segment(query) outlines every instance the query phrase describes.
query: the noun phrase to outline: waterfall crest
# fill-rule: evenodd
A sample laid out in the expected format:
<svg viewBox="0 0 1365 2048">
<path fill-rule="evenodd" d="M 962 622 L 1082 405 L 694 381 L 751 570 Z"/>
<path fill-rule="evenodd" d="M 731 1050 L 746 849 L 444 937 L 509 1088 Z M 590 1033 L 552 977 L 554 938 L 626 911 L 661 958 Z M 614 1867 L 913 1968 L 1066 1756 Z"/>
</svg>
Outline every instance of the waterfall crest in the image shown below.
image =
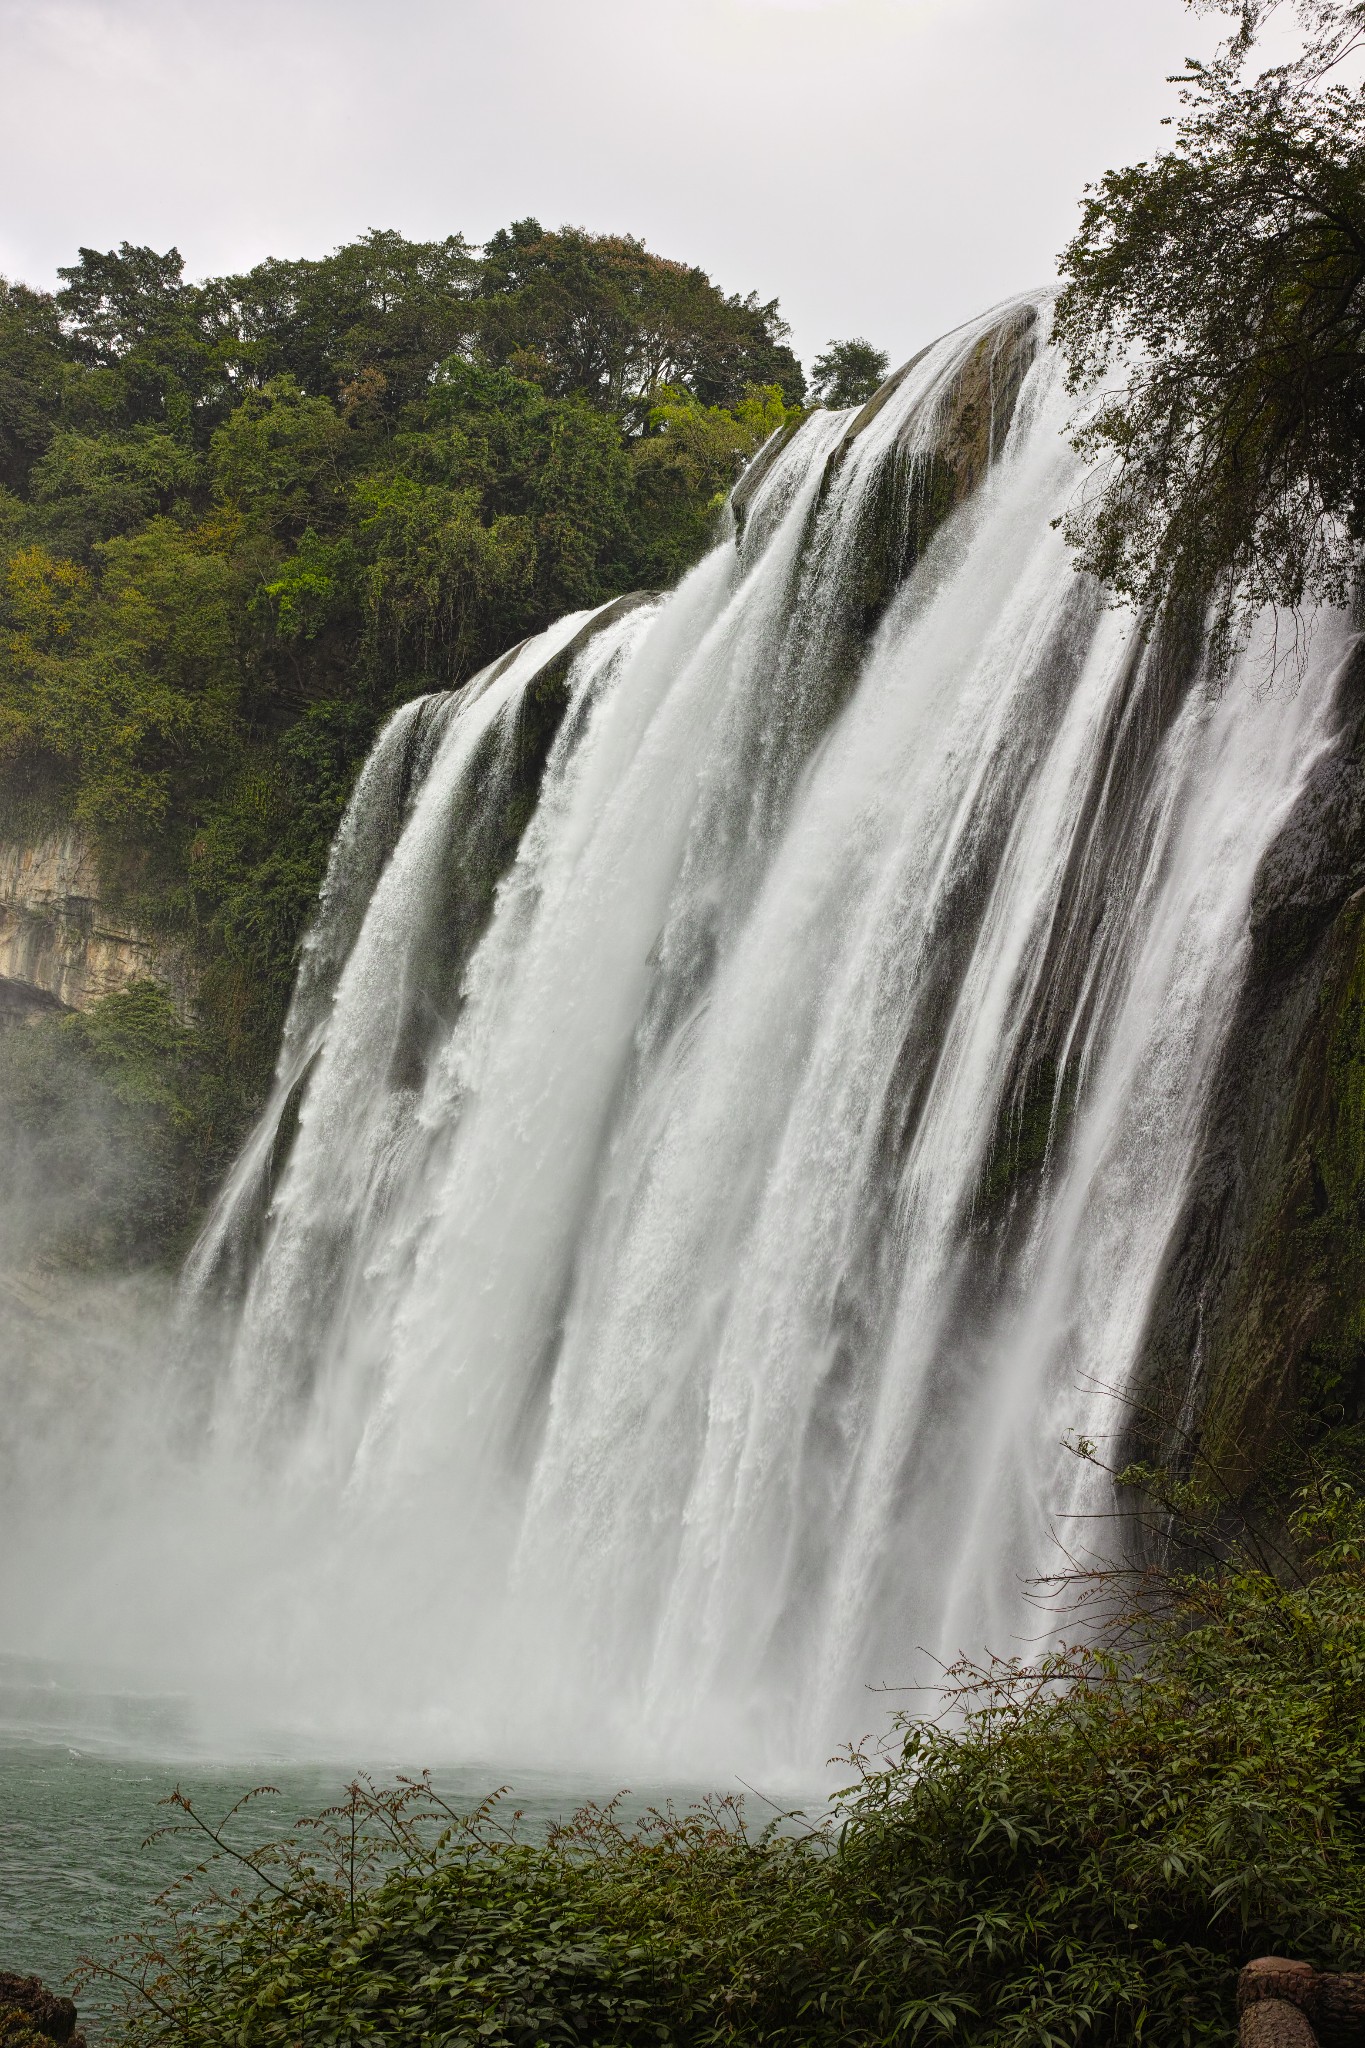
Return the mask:
<svg viewBox="0 0 1365 2048">
<path fill-rule="evenodd" d="M 744 479 L 726 537 L 674 593 L 563 620 L 456 694 L 407 705 L 386 727 L 346 814 L 302 966 L 273 1096 L 190 1262 L 188 1293 L 229 1302 L 230 1354 L 212 1403 L 213 1457 L 286 1505 L 271 1582 L 289 1614 L 254 1624 L 259 1668 L 311 1726 L 411 1728 L 470 1754 L 802 1771 L 885 1716 L 868 1685 L 910 1685 L 959 1649 L 1008 1651 L 1037 1629 L 1026 1581 L 1054 1567 L 1057 1518 L 1098 1505 L 1062 1437 L 1113 1429 L 1107 1390 L 1130 1384 L 1242 973 L 1255 871 L 1330 735 L 1345 624 L 1323 619 L 1302 685 L 1270 687 L 1261 643 L 1216 687 L 1176 632 L 1144 638 L 1075 571 L 1053 523 L 1080 482 L 1044 300 L 999 310 L 928 349 L 858 416 L 817 412 Z M 340 1616 L 367 1613 L 367 1652 L 356 1660 Z"/>
</svg>

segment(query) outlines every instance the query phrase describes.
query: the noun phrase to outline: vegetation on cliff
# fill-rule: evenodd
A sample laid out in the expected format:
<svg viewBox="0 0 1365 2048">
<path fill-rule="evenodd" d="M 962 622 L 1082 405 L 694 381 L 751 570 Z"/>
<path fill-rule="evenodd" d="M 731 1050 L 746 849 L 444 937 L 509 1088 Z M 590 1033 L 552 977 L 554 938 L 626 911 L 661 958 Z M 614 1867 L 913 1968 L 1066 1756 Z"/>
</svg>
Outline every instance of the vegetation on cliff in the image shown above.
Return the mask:
<svg viewBox="0 0 1365 2048">
<path fill-rule="evenodd" d="M 234 1142 L 270 1071 L 300 936 L 349 787 L 384 715 L 412 694 L 452 685 L 562 612 L 675 579 L 708 545 L 719 503 L 748 455 L 803 405 L 806 385 L 775 303 L 724 295 L 699 269 L 657 257 L 632 238 L 545 231 L 527 219 L 475 250 L 457 236 L 425 244 L 377 231 L 321 260 L 264 262 L 245 275 L 187 283 L 177 251 L 83 249 L 55 295 L 0 283 L 0 814 L 9 837 L 74 820 L 96 839 L 109 898 L 144 926 L 180 937 L 200 973 L 199 1017 L 190 1053 L 178 1038 L 160 1072 L 175 1106 L 150 1119 L 151 1156 L 166 1165 L 169 1129 L 177 1164 L 165 1204 L 134 1202 L 114 1234 L 124 1246 L 166 1245 Z M 34 1137 L 67 1069 L 84 1074 L 88 1124 L 111 1086 L 83 1031 L 43 1024 L 31 1043 L 0 1046 L 6 1118 Z M 124 1100 L 112 1127 L 126 1138 L 133 1106 Z"/>
<path fill-rule="evenodd" d="M 97 1269 L 132 1267 L 158 1249 L 178 1249 L 187 1220 L 206 1196 L 215 1159 L 206 1141 L 222 1111 L 224 1080 L 209 1055 L 202 1032 L 181 1022 L 165 989 L 145 978 L 100 1000 L 87 1011 L 0 1033 L 0 1147 L 8 1168 L 0 1251 L 8 1259 Z"/>
<path fill-rule="evenodd" d="M 1147 2042 L 1177 2048 L 1229 2038 L 1236 1969 L 1255 1954 L 1281 1950 L 1333 1968 L 1365 1964 L 1365 1506 L 1341 1476 L 1318 1470 L 1274 1546 L 1251 1533 L 1231 1544 L 1198 1516 L 1185 1524 L 1193 1548 L 1214 1544 L 1214 1561 L 1130 1588 L 1105 1647 L 952 1675 L 944 1716 L 901 1720 L 889 1754 L 851 1759 L 851 1785 L 828 1820 L 750 1829 L 730 1800 L 625 1826 L 618 1806 L 588 1811 L 542 1845 L 507 1831 L 500 1802 L 460 1819 L 420 1783 L 384 1795 L 358 1785 L 347 1804 L 267 1854 L 216 1855 L 114 1959 L 129 1994 L 122 2039 L 267 2048 L 356 2042 L 625 2043 Z"/>
<path fill-rule="evenodd" d="M 1338 68 L 1365 40 L 1365 10 L 1357 0 L 1298 0 L 1307 35 L 1298 58 L 1249 76 L 1257 34 L 1274 4 L 1229 4 L 1216 10 L 1239 15 L 1239 29 L 1211 63 L 1187 65 L 1174 147 L 1147 162 L 1110 172 L 1086 196 L 1080 230 L 1063 255 L 1057 334 L 1070 359 L 1073 388 L 1088 395 L 1078 443 L 1097 462 L 1096 480 L 1066 522 L 1082 566 L 1148 613 L 1173 601 L 1214 602 L 1215 652 L 1225 656 L 1244 622 L 1266 605 L 1287 613 L 1294 625 L 1313 602 L 1349 603 L 1365 546 L 1365 93 L 1338 80 Z M 1118 387 L 1104 389 L 1104 374 L 1121 366 Z"/>
</svg>

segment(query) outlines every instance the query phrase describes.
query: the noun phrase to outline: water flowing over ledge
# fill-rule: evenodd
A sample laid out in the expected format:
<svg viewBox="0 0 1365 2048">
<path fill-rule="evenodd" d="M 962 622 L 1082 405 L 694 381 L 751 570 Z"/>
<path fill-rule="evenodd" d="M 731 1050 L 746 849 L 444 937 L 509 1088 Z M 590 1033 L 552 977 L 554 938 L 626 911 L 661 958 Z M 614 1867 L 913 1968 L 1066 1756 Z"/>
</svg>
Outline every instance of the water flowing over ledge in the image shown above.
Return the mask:
<svg viewBox="0 0 1365 2048">
<path fill-rule="evenodd" d="M 1143 637 L 1076 573 L 1053 522 L 1080 483 L 1044 301 L 990 314 L 925 351 L 859 415 L 816 413 L 743 481 L 728 536 L 676 591 L 565 619 L 454 695 L 408 704 L 384 731 L 346 814 L 302 966 L 273 1096 L 189 1264 L 186 1315 L 226 1325 L 226 1347 L 169 1478 L 145 1478 L 107 1512 L 116 1532 L 53 1628 L 92 1622 L 120 1574 L 141 1573 L 134 1630 L 185 1682 L 326 1737 L 635 1768 L 803 1773 L 885 1714 L 868 1686 L 914 1684 L 960 1648 L 1008 1650 L 1039 1628 L 1026 1581 L 1055 1566 L 1058 1517 L 1104 1505 L 1060 1440 L 1114 1428 L 1108 1390 L 1132 1384 L 1244 973 L 1256 871 L 1331 738 L 1345 623 L 1320 620 L 1306 677 L 1271 687 L 1262 643 L 1217 687 L 1176 632 Z"/>
</svg>

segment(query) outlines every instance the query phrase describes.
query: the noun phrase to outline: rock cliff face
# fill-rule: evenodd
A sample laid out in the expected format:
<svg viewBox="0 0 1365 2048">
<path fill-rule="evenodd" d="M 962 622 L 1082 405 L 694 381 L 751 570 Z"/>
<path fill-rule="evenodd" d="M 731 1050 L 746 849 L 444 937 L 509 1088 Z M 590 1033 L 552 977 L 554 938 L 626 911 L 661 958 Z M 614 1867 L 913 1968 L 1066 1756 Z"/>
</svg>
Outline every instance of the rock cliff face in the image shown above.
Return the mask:
<svg viewBox="0 0 1365 2048">
<path fill-rule="evenodd" d="M 82 1009 L 138 978 L 159 980 L 171 992 L 180 1013 L 188 1018 L 193 1006 L 193 983 L 180 950 L 173 945 L 140 929 L 101 903 L 96 862 L 88 841 L 71 829 L 33 843 L 0 842 L 0 1023 L 27 1021 L 53 1011 Z"/>
<path fill-rule="evenodd" d="M 1008 310 L 978 344 L 936 406 L 929 448 L 912 448 L 902 435 L 884 452 L 875 488 L 861 501 L 857 588 L 843 594 L 862 638 L 878 623 L 891 599 L 954 508 L 974 492 L 1005 443 L 1023 383 L 1039 347 L 1038 314 L 1030 304 Z M 929 351 L 925 349 L 893 373 L 856 414 L 828 459 L 819 500 L 823 504 L 851 450 Z M 732 491 L 731 506 L 741 535 L 758 489 L 796 430 L 791 426 L 766 446 Z"/>
<path fill-rule="evenodd" d="M 1365 696 L 1365 650 L 1357 650 L 1340 678 L 1337 735 L 1258 874 L 1250 921 L 1248 973 L 1210 1117 L 1200 1166 L 1166 1265 L 1149 1326 L 1146 1412 L 1134 1419 L 1134 1449 L 1185 1463 L 1198 1448 L 1234 1495 L 1246 1494 L 1261 1479 L 1284 1436 L 1361 1420 L 1365 1410 Z"/>
</svg>

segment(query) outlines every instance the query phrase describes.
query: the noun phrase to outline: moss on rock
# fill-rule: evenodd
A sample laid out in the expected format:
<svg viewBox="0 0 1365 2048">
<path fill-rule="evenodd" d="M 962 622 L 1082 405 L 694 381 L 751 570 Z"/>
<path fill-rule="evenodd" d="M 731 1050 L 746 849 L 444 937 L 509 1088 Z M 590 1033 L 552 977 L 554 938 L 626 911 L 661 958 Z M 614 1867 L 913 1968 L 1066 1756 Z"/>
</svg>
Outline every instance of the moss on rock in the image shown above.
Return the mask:
<svg viewBox="0 0 1365 2048">
<path fill-rule="evenodd" d="M 854 623 L 863 637 L 871 632 L 946 520 L 979 486 L 1006 439 L 1023 383 L 1037 350 L 1037 317 L 1032 305 L 1015 311 L 981 337 L 940 403 L 929 452 L 913 449 L 899 436 L 886 453 L 875 479 L 860 500 L 855 588 L 848 594 Z M 894 374 L 862 408 L 828 461 L 821 493 L 823 501 L 854 445 L 926 353 L 922 352 Z"/>
<path fill-rule="evenodd" d="M 978 1219 L 990 1223 L 1003 1214 L 1015 1193 L 1034 1180 L 1048 1163 L 1055 1141 L 1063 1136 L 1070 1121 L 1076 1095 L 1074 1074 L 1058 1068 L 1056 1060 L 1046 1052 L 1029 1064 L 1019 1084 L 1002 1102 L 991 1144 L 978 1183 L 973 1208 Z"/>
<path fill-rule="evenodd" d="M 1255 1196 L 1255 1220 L 1229 1308 L 1207 1366 L 1202 1446 L 1206 1459 L 1230 1478 L 1235 1490 L 1249 1489 L 1273 1457 L 1278 1440 L 1288 1428 L 1311 1433 L 1358 1418 L 1365 1377 L 1365 896 L 1364 891 L 1347 903 L 1327 937 L 1317 1001 L 1279 1143 L 1263 1155 Z"/>
</svg>

